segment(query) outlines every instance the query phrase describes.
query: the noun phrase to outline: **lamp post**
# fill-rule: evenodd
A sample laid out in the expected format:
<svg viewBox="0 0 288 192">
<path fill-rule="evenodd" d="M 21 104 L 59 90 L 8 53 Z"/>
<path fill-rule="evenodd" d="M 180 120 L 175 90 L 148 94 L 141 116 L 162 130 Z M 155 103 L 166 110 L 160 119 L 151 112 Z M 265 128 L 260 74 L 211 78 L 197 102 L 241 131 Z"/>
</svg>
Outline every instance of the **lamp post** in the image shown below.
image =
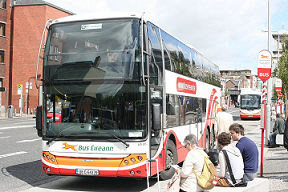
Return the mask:
<svg viewBox="0 0 288 192">
<path fill-rule="evenodd" d="M 266 134 L 265 143 L 267 146 L 268 142 L 268 138 L 270 133 L 271 127 L 273 123 L 274 122 L 271 122 L 270 114 L 271 110 L 272 94 L 272 79 L 270 78 L 267 82 L 267 112 L 266 116 L 267 114 Z M 278 50 L 277 57 L 277 63 L 279 63 L 279 56 L 280 52 L 279 51 L 280 39 L 280 35 L 279 31 L 272 31 L 270 32 L 274 32 L 278 34 L 278 43 L 277 52 Z M 273 61 L 272 63 L 272 72 L 274 68 L 273 65 Z M 270 31 L 264 30 L 261 31 L 264 32 L 268 32 Z M 270 42 L 270 40 L 271 34 L 268 38 Z M 270 43 L 269 44 L 269 49 L 270 47 Z M 270 87 L 269 85 L 270 83 Z M 269 109 L 269 113 L 268 111 Z M 270 52 L 270 49 L 269 50 Z"/>
<path fill-rule="evenodd" d="M 268 145 L 268 138 L 270 134 L 271 120 L 271 107 L 272 89 L 272 82 L 271 78 L 267 80 L 267 95 L 266 112 L 266 131 L 265 144 Z M 270 41 L 271 35 L 271 0 L 268 0 L 268 35 L 268 49 L 270 53 L 271 51 Z M 266 32 L 265 30 L 264 32 Z M 260 175 L 262 175 L 261 173 Z"/>
<path fill-rule="evenodd" d="M 279 53 L 280 47 L 279 48 L 280 44 L 280 35 L 279 31 L 270 31 L 278 34 L 278 40 L 277 45 L 278 43 L 277 48 L 277 52 L 278 50 L 277 57 L 277 63 L 279 63 L 279 61 L 280 55 L 279 57 L 280 51 Z M 260 30 L 263 32 L 269 32 L 266 30 Z"/>
</svg>

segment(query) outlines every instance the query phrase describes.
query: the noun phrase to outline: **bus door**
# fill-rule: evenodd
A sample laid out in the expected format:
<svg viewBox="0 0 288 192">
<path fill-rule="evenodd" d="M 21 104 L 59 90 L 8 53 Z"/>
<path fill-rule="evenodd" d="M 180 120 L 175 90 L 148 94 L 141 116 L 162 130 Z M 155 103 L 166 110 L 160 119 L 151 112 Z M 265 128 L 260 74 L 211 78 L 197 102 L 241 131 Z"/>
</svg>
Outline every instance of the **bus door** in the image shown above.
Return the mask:
<svg viewBox="0 0 288 192">
<path fill-rule="evenodd" d="M 152 121 L 150 125 L 152 129 L 147 130 L 151 130 L 150 147 L 150 159 L 154 159 L 158 157 L 157 152 L 160 146 L 162 149 L 161 142 L 163 146 L 162 135 L 162 129 L 163 125 L 162 120 L 164 111 L 163 106 L 163 65 L 161 44 L 160 37 L 160 31 L 158 27 L 149 22 L 147 24 L 148 48 L 148 63 L 147 70 L 149 78 L 147 85 L 149 90 L 150 98 L 150 104 L 148 101 L 147 103 L 151 110 L 147 112 L 151 112 Z M 155 114 L 154 107 L 158 105 L 158 117 L 156 117 L 159 121 L 157 127 L 153 127 L 155 122 L 154 116 Z M 162 171 L 164 164 L 164 158 L 160 153 L 159 158 L 159 167 Z M 152 164 L 151 169 L 151 173 L 154 174 L 154 168 L 156 168 L 156 164 Z"/>
</svg>

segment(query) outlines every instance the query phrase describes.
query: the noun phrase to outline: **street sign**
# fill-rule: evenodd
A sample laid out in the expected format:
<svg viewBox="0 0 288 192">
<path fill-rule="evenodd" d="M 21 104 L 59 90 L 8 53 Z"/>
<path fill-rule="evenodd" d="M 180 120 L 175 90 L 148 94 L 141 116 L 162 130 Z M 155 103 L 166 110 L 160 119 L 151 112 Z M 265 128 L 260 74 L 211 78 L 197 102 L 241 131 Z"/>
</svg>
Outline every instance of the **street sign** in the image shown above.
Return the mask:
<svg viewBox="0 0 288 192">
<path fill-rule="evenodd" d="M 0 92 L 5 92 L 6 91 L 6 87 L 0 87 Z"/>
<path fill-rule="evenodd" d="M 282 80 L 281 79 L 277 79 L 275 83 L 275 90 L 277 93 L 281 93 L 282 91 Z"/>
<path fill-rule="evenodd" d="M 261 50 L 258 55 L 258 72 L 257 74 L 260 79 L 264 82 L 270 78 L 271 76 L 272 57 L 272 56 L 270 52 L 271 51 L 265 50 Z"/>
<path fill-rule="evenodd" d="M 17 94 L 20 95 L 22 94 L 22 84 L 17 84 Z"/>
</svg>

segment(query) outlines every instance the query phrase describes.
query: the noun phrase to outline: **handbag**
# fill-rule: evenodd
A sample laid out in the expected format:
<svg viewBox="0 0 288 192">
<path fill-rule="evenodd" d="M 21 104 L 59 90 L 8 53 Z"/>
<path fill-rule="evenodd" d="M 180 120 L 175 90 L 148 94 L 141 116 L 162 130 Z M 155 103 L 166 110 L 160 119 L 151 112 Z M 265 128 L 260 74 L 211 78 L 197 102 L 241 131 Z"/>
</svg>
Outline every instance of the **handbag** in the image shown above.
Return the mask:
<svg viewBox="0 0 288 192">
<path fill-rule="evenodd" d="M 227 187 L 231 187 L 234 185 L 230 184 L 230 182 L 225 178 L 222 177 L 218 179 L 216 186 Z"/>
<path fill-rule="evenodd" d="M 179 192 L 180 190 L 180 178 L 179 174 L 175 173 L 171 180 L 168 182 L 167 187 L 167 191 L 170 192 Z"/>
<path fill-rule="evenodd" d="M 227 152 L 224 150 L 222 150 L 223 153 L 226 160 L 226 162 L 230 176 L 233 183 L 233 186 L 236 187 L 246 187 L 247 185 L 247 181 L 244 181 L 244 179 L 242 176 L 241 182 L 237 183 L 236 182 L 235 177 L 234 179 L 234 174 L 233 174 L 231 166 Z"/>
</svg>

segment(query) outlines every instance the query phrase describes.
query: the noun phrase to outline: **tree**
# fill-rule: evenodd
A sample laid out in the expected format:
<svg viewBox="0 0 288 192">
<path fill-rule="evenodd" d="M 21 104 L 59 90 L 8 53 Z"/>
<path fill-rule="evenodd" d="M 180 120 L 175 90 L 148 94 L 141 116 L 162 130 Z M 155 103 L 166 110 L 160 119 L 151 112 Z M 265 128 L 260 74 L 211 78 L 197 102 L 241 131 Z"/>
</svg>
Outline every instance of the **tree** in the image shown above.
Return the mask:
<svg viewBox="0 0 288 192">
<path fill-rule="evenodd" d="M 279 60 L 278 64 L 275 68 L 273 72 L 274 77 L 277 77 L 281 79 L 282 81 L 282 92 L 285 97 L 285 98 L 284 102 L 287 98 L 288 88 L 288 52 L 288 37 L 286 36 L 285 35 L 285 39 L 282 43 L 282 54 Z"/>
</svg>

